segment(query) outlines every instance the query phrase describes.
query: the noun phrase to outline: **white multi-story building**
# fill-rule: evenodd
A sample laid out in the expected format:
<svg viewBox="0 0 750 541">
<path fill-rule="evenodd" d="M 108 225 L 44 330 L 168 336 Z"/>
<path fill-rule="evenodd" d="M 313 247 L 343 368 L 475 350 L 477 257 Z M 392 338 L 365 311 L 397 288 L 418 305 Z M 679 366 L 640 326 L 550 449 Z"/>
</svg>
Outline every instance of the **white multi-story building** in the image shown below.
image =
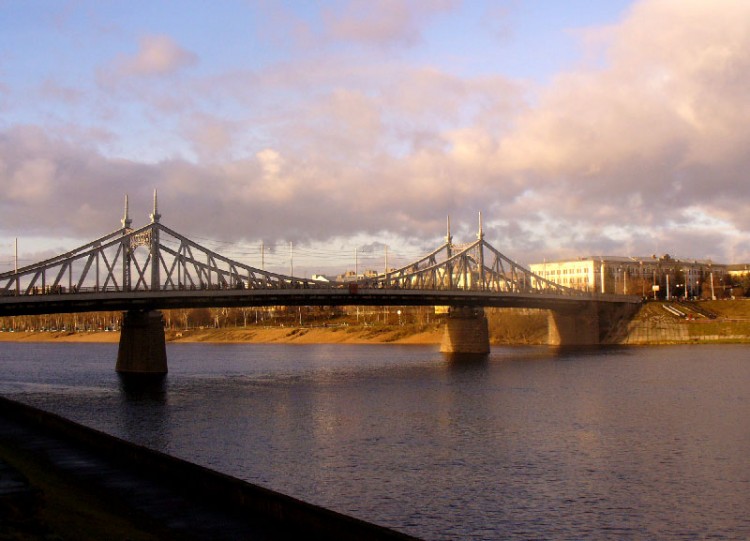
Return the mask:
<svg viewBox="0 0 750 541">
<path fill-rule="evenodd" d="M 604 256 L 592 256 L 569 260 L 545 262 L 530 265 L 530 271 L 556 284 L 585 291 L 600 293 L 613 293 L 663 298 L 682 297 L 717 297 L 717 289 L 723 288 L 728 266 L 707 260 L 675 259 L 668 255 L 661 256 L 639 257 Z"/>
</svg>

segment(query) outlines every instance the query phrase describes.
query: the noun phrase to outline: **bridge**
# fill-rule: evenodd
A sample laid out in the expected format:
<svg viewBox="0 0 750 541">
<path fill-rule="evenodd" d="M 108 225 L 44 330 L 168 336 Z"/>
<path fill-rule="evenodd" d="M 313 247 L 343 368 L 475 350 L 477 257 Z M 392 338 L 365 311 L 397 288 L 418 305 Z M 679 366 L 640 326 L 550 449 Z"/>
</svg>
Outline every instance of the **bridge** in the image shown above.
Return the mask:
<svg viewBox="0 0 750 541">
<path fill-rule="evenodd" d="M 480 216 L 477 239 L 464 245 L 454 244 L 449 223 L 444 244 L 415 262 L 372 277 L 349 282 L 326 282 L 265 271 L 226 257 L 195 242 L 162 224 L 155 192 L 150 224 L 133 229 L 126 198 L 121 228 L 64 254 L 0 274 L 0 316 L 118 310 L 124 313 L 116 370 L 125 373 L 163 373 L 167 371 L 164 331 L 160 309 L 248 306 L 332 306 L 336 305 L 405 306 L 449 306 L 449 312 L 441 350 L 447 353 L 489 353 L 489 335 L 483 307 L 523 307 L 549 310 L 549 343 L 555 345 L 596 345 L 608 329 L 632 312 L 641 299 L 632 296 L 595 294 L 565 287 L 530 272 L 498 251 L 485 240 Z"/>
</svg>

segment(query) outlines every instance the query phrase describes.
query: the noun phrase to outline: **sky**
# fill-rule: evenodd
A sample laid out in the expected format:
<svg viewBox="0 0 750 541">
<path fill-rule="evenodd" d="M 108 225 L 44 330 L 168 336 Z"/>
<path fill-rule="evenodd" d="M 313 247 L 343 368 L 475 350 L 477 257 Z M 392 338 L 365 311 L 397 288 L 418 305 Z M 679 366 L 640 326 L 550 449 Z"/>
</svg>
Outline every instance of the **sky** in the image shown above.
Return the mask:
<svg viewBox="0 0 750 541">
<path fill-rule="evenodd" d="M 654 254 L 737 263 L 750 261 L 750 166 L 750 2 L 743 0 L 487 0 L 172 1 L 0 0 L 0 271 L 12 270 L 14 243 L 18 238 L 19 266 L 72 248 L 119 228 L 126 194 L 134 227 L 148 224 L 154 190 L 158 190 L 162 223 L 223 254 L 258 266 L 261 241 L 269 264 L 283 266 L 293 257 L 298 276 L 354 267 L 355 253 L 361 268 L 382 268 L 386 245 L 392 263 L 415 259 L 443 242 L 448 215 L 456 243 L 475 240 L 480 211 L 486 240 L 507 256 L 523 264 L 594 255 L 647 256 Z"/>
</svg>

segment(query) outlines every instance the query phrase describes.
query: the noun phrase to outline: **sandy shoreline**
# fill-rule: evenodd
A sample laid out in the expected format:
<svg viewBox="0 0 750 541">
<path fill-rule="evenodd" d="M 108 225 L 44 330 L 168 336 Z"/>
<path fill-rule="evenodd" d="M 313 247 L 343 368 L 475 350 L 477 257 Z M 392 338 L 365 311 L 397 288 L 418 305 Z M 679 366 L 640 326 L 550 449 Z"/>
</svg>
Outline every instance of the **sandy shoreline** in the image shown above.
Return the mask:
<svg viewBox="0 0 750 541">
<path fill-rule="evenodd" d="M 256 326 L 221 328 L 206 327 L 187 330 L 167 329 L 165 333 L 168 342 L 309 344 L 407 344 L 440 345 L 444 332 L 443 323 L 436 321 L 425 325 L 410 324 L 396 325 L 331 324 L 327 326 L 277 327 Z M 663 344 L 730 343 L 750 343 L 750 301 L 738 300 L 734 301 L 707 301 L 694 306 L 714 312 L 713 318 L 701 317 L 692 312 L 690 317 L 679 318 L 665 309 L 665 303 L 645 303 L 633 319 L 619 323 L 602 343 L 637 345 Z M 548 315 L 542 311 L 526 311 L 510 309 L 499 309 L 488 314 L 490 341 L 492 345 L 540 345 L 548 343 Z M 74 332 L 59 331 L 9 332 L 0 332 L 0 341 L 33 342 L 81 342 L 118 343 L 120 332 Z M 690 310 L 681 304 L 680 310 Z"/>
<path fill-rule="evenodd" d="M 211 329 L 198 329 L 183 331 L 167 330 L 166 337 L 168 342 L 241 343 L 280 343 L 319 344 L 334 343 L 367 344 L 384 343 L 411 344 L 440 344 L 443 334 L 442 329 L 431 329 L 426 331 L 410 330 L 404 328 L 382 327 L 377 328 L 359 327 L 315 328 L 297 327 L 249 328 Z M 64 342 L 119 343 L 120 332 L 57 332 L 0 332 L 0 341 L 31 342 Z"/>
</svg>

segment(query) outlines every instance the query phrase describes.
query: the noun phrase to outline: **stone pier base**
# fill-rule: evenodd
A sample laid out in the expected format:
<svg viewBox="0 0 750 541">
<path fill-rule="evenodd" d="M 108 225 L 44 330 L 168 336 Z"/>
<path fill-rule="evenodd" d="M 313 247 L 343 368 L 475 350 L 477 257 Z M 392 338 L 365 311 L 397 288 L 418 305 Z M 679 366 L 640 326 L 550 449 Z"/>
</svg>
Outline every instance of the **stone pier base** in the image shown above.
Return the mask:
<svg viewBox="0 0 750 541">
<path fill-rule="evenodd" d="M 548 344 L 556 346 L 588 346 L 606 343 L 619 343 L 627 333 L 628 323 L 638 311 L 640 303 L 636 302 L 590 302 L 559 309 L 550 310 L 548 320 Z"/>
<path fill-rule="evenodd" d="M 116 371 L 123 374 L 133 374 L 160 375 L 168 373 L 163 318 L 161 311 L 129 311 L 124 314 L 116 367 Z"/>
<path fill-rule="evenodd" d="M 450 307 L 449 316 L 446 323 L 440 352 L 453 354 L 487 355 L 490 351 L 488 324 L 483 308 L 463 307 Z"/>
<path fill-rule="evenodd" d="M 596 307 L 592 302 L 590 306 L 580 307 L 575 309 L 557 310 L 550 310 L 548 321 L 548 344 L 556 346 L 569 346 L 596 345 L 600 343 L 599 336 L 599 315 Z"/>
</svg>

